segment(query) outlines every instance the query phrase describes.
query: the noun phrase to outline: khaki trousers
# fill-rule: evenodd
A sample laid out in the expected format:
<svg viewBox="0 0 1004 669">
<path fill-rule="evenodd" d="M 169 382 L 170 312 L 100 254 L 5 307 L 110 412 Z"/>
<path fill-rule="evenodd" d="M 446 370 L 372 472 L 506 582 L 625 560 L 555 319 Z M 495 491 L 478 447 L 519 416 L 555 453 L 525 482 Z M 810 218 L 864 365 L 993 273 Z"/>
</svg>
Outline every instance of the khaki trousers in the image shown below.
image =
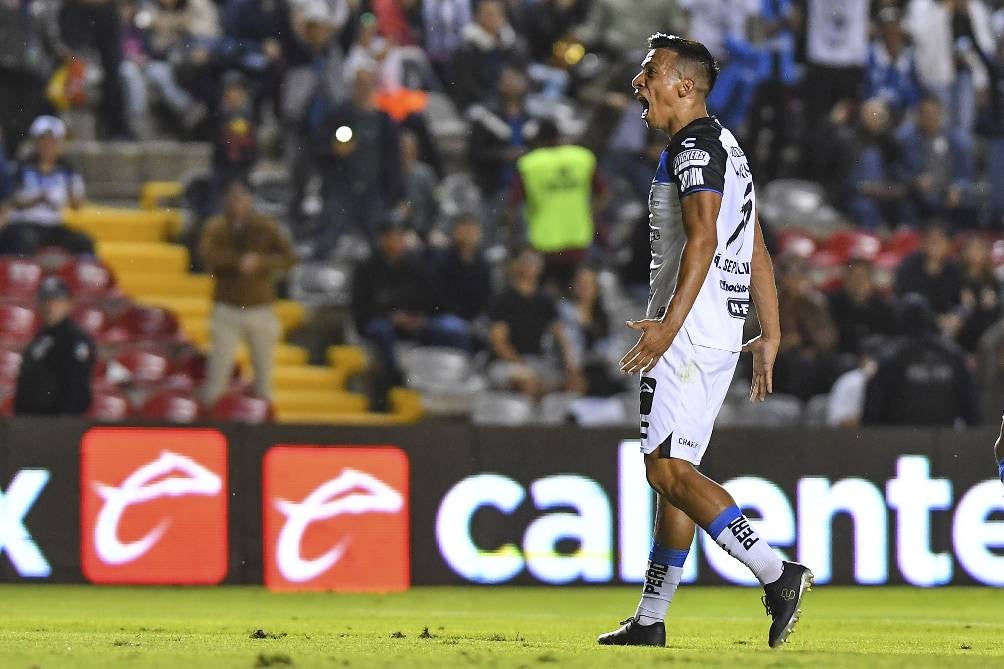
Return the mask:
<svg viewBox="0 0 1004 669">
<path fill-rule="evenodd" d="M 215 303 L 211 319 L 211 344 L 206 382 L 203 392 L 205 401 L 209 406 L 221 396 L 229 383 L 239 345 L 243 340 L 249 347 L 254 376 L 254 389 L 257 396 L 270 398 L 274 346 L 279 337 L 280 325 L 271 304 L 251 307 L 242 307 L 221 303 Z"/>
</svg>

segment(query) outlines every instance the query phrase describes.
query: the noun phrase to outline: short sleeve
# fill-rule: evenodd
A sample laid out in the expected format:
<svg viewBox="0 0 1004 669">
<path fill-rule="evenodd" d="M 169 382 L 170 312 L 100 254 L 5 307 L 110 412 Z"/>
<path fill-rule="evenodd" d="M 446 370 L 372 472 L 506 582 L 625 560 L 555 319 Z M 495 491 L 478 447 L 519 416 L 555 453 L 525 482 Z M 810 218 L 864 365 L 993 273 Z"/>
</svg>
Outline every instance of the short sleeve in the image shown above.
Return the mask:
<svg viewBox="0 0 1004 669">
<path fill-rule="evenodd" d="M 723 146 L 716 138 L 696 134 L 682 138 L 681 142 L 673 147 L 672 159 L 669 164 L 672 176 L 678 187 L 681 198 L 696 192 L 711 191 L 723 194 L 725 187 L 725 171 L 727 167 L 727 155 Z"/>
</svg>

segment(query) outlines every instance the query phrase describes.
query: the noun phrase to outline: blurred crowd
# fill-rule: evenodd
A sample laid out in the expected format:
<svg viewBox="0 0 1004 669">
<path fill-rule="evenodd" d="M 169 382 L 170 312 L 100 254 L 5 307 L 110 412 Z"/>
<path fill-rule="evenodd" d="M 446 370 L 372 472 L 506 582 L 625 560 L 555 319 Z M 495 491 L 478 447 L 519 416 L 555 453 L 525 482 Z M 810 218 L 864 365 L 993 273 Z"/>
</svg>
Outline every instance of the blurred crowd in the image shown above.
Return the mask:
<svg viewBox="0 0 1004 669">
<path fill-rule="evenodd" d="M 353 276 L 349 335 L 368 343 L 380 364 L 375 393 L 409 381 L 399 352 L 408 345 L 451 347 L 471 354 L 490 387 L 539 398 L 556 391 L 599 398 L 630 392 L 631 384 L 615 373 L 617 357 L 631 345 L 620 323 L 643 312 L 648 272 L 647 197 L 655 162 L 667 139 L 646 129 L 629 87 L 650 32 L 680 33 L 705 43 L 723 66 L 708 106 L 742 141 L 762 194 L 769 184 L 815 183 L 840 224 L 861 234 L 835 254 L 832 221 L 760 213 L 777 261 L 784 340 L 774 390 L 808 404 L 824 396 L 828 423 L 975 423 L 996 416 L 1004 388 L 1004 313 L 1000 307 L 1004 235 L 1004 3 L 987 0 L 83 0 L 0 0 L 0 149 L 17 167 L 0 169 L 0 200 L 5 201 L 0 251 L 25 255 L 38 243 L 93 254 L 89 240 L 59 225 L 58 212 L 83 198 L 83 182 L 44 143 L 63 129 L 32 127 L 39 116 L 92 108 L 102 140 L 187 139 L 213 144 L 213 169 L 189 204 L 202 222 L 221 209 L 234 182 L 255 184 L 262 173 L 282 175 L 278 207 L 272 209 L 304 263 L 350 265 Z M 198 223 L 188 240 L 194 250 L 206 232 Z"/>
</svg>

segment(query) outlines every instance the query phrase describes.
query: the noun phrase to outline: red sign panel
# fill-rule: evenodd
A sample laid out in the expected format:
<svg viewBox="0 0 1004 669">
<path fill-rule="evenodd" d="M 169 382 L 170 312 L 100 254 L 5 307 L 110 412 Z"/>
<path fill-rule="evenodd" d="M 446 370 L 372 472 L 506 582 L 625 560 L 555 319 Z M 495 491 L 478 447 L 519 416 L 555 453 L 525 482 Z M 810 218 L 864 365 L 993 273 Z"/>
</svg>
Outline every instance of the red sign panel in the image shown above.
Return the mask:
<svg viewBox="0 0 1004 669">
<path fill-rule="evenodd" d="M 403 450 L 392 447 L 342 447 L 276 446 L 269 450 L 263 461 L 264 581 L 271 590 L 394 591 L 406 589 L 410 585 L 408 459 Z"/>
<path fill-rule="evenodd" d="M 91 582 L 117 584 L 216 584 L 226 576 L 228 552 L 227 532 L 227 446 L 225 437 L 216 430 L 160 428 L 95 428 L 84 436 L 81 448 L 81 544 L 83 573 Z"/>
</svg>

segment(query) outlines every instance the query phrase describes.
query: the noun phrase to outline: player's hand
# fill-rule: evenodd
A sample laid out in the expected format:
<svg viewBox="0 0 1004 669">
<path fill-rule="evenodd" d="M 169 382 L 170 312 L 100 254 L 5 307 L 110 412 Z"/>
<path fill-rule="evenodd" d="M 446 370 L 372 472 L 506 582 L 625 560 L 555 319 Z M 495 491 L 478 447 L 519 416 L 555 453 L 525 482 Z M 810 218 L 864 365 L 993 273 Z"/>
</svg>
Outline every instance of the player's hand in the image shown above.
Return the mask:
<svg viewBox="0 0 1004 669">
<path fill-rule="evenodd" d="M 631 374 L 639 371 L 647 372 L 653 368 L 659 359 L 671 345 L 678 331 L 663 321 L 656 319 L 645 319 L 634 321 L 626 321 L 627 326 L 642 333 L 637 343 L 625 355 L 620 361 L 620 369 L 622 373 Z"/>
<path fill-rule="evenodd" d="M 753 359 L 753 371 L 750 398 L 751 402 L 763 401 L 767 395 L 773 392 L 772 382 L 773 366 L 777 355 L 778 345 L 777 341 L 764 339 L 761 335 L 747 342 L 742 348 L 742 352 L 751 352 Z"/>
</svg>

